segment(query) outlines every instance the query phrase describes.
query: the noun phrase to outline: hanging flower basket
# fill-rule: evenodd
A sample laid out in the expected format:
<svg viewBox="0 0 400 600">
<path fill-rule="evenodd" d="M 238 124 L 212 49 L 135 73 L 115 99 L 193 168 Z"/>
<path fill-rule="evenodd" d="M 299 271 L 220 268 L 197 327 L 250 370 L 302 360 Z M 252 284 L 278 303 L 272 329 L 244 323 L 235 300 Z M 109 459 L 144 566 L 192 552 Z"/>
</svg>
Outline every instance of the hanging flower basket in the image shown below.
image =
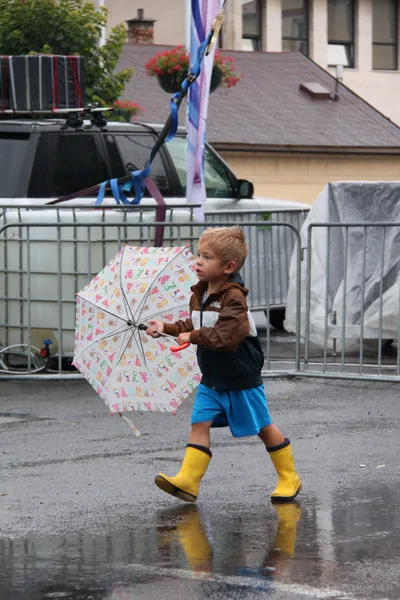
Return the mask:
<svg viewBox="0 0 400 600">
<path fill-rule="evenodd" d="M 163 90 L 167 92 L 172 94 L 180 91 L 182 83 L 186 78 L 188 74 L 188 70 L 180 70 L 179 72 L 157 74 L 157 78 L 160 85 Z M 212 73 L 210 88 L 210 92 L 214 92 L 220 85 L 223 77 L 223 73 L 218 67 L 214 67 Z"/>
<path fill-rule="evenodd" d="M 129 123 L 135 120 L 136 115 L 137 115 L 145 110 L 136 103 L 131 101 L 125 100 L 119 100 L 114 102 L 113 106 L 114 110 L 107 118 L 111 121 L 127 122 Z"/>
<path fill-rule="evenodd" d="M 189 68 L 190 60 L 188 54 L 183 46 L 179 46 L 168 51 L 159 52 L 145 64 L 146 70 L 148 76 L 156 76 L 162 89 L 169 93 L 175 93 L 180 91 L 182 83 L 187 76 Z M 225 87 L 230 88 L 234 86 L 241 80 L 242 76 L 235 72 L 234 59 L 230 57 L 221 56 L 220 51 L 216 51 L 214 59 L 214 67 L 212 73 L 210 91 L 213 92 L 219 87 Z"/>
</svg>

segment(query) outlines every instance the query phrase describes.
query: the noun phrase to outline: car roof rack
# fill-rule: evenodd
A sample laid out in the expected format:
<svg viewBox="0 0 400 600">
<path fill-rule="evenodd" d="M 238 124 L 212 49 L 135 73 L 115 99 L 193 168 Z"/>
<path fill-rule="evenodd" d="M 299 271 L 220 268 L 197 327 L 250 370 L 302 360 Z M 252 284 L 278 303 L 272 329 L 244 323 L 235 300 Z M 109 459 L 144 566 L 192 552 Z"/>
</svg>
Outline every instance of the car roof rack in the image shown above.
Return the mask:
<svg viewBox="0 0 400 600">
<path fill-rule="evenodd" d="M 112 107 L 99 107 L 95 105 L 90 105 L 80 108 L 71 108 L 47 110 L 22 111 L 20 110 L 7 109 L 0 111 L 0 120 L 3 118 L 7 119 L 14 118 L 41 117 L 40 116 L 47 118 L 57 117 L 66 121 L 62 127 L 62 129 L 72 128 L 78 130 L 83 128 L 88 129 L 93 127 L 97 127 L 103 130 L 107 127 L 107 120 L 104 114 L 116 110 Z M 90 125 L 84 125 L 85 119 L 90 121 Z"/>
</svg>

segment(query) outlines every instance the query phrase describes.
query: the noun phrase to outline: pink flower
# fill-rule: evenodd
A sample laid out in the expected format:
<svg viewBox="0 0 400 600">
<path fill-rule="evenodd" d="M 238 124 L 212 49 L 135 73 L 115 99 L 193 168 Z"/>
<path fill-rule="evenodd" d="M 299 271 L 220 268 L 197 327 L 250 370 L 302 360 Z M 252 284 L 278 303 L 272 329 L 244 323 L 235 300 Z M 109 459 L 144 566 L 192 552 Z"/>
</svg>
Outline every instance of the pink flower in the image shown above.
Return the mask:
<svg viewBox="0 0 400 600">
<path fill-rule="evenodd" d="M 126 111 L 131 115 L 135 114 L 139 112 L 143 112 L 144 108 L 140 106 L 136 103 L 128 100 L 119 100 L 114 103 L 114 106 L 120 110 L 122 110 Z"/>
<path fill-rule="evenodd" d="M 189 56 L 182 44 L 164 52 L 157 52 L 154 57 L 149 60 L 145 64 L 147 76 L 160 76 L 164 74 L 172 75 L 181 71 L 188 70 L 190 61 Z M 241 80 L 243 76 L 236 73 L 234 65 L 235 59 L 229 56 L 222 56 L 220 50 L 216 50 L 214 61 L 214 68 L 219 68 L 222 72 L 221 86 L 228 88 L 235 86 Z"/>
</svg>

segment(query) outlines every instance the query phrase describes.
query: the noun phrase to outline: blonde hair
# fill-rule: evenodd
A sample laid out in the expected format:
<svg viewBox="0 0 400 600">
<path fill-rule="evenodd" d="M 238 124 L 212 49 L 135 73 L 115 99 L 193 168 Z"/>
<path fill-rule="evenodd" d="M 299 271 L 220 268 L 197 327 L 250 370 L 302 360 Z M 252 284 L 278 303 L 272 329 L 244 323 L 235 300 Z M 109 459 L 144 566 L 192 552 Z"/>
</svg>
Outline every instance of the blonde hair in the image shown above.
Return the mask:
<svg viewBox="0 0 400 600">
<path fill-rule="evenodd" d="M 234 273 L 238 273 L 242 267 L 248 255 L 248 247 L 245 236 L 240 226 L 229 227 L 211 228 L 206 229 L 199 239 L 199 243 L 206 242 L 211 246 L 223 264 L 227 264 L 231 261 L 235 262 L 237 266 Z"/>
</svg>

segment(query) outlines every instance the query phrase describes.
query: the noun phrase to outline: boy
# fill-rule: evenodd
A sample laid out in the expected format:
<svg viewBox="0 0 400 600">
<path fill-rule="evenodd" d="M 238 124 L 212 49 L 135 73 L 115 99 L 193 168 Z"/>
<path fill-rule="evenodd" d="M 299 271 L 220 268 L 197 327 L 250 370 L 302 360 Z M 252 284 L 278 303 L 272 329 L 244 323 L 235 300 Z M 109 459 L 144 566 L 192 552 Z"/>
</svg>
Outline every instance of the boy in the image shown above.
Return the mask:
<svg viewBox="0 0 400 600">
<path fill-rule="evenodd" d="M 246 298 L 248 293 L 239 274 L 247 256 L 248 250 L 244 234 L 239 227 L 207 229 L 200 237 L 196 265 L 196 273 L 199 279 L 198 284 L 192 288 L 193 294 L 190 301 L 191 318 L 174 324 L 167 324 L 160 321 L 151 321 L 147 333 L 155 338 L 164 333 L 176 337 L 179 345 L 189 342 L 197 345 L 198 363 L 203 376 L 199 386 L 193 408 L 191 432 L 181 469 L 174 478 L 160 473 L 154 481 L 160 489 L 187 502 L 196 502 L 200 483 L 208 467 L 212 455 L 210 449 L 210 427 L 229 425 L 233 437 L 258 435 L 264 443 L 278 474 L 278 485 L 271 495 L 273 501 L 289 501 L 294 499 L 301 490 L 301 482 L 295 470 L 290 442 L 271 421 L 261 375 L 264 358 L 252 316 L 247 307 Z"/>
</svg>

